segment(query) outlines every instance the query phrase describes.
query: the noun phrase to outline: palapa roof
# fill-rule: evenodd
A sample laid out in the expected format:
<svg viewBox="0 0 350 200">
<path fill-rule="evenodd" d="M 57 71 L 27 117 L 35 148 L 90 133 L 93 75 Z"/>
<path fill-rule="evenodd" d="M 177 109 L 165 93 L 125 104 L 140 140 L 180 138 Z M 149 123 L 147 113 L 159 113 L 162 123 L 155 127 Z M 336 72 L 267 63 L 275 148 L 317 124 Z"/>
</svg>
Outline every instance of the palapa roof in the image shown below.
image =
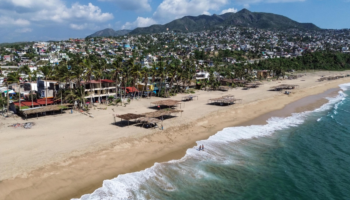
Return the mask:
<svg viewBox="0 0 350 200">
<path fill-rule="evenodd" d="M 72 106 L 72 104 L 64 104 L 60 105 L 61 104 L 57 105 L 49 105 L 44 107 L 40 107 L 32 108 L 24 110 L 21 110 L 22 113 L 26 115 L 39 113 L 46 112 L 54 111 L 58 111 L 62 109 L 62 107 L 65 107 Z"/>
<path fill-rule="evenodd" d="M 222 96 L 222 98 L 233 98 L 235 96 L 233 95 L 226 95 Z"/>
<path fill-rule="evenodd" d="M 299 85 L 282 84 L 280 85 L 271 87 L 271 88 L 276 89 L 290 89 L 294 87 L 297 87 Z"/>
<path fill-rule="evenodd" d="M 174 100 L 164 100 L 160 101 L 152 102 L 152 104 L 163 106 L 175 106 L 182 103 L 180 102 L 182 101 Z"/>
<path fill-rule="evenodd" d="M 140 114 L 142 115 L 137 114 L 130 113 L 122 115 L 117 115 L 115 116 L 124 120 L 131 121 L 129 120 L 137 119 L 143 117 L 145 117 L 145 115 Z"/>
<path fill-rule="evenodd" d="M 210 101 L 220 103 L 235 103 L 237 101 L 242 100 L 240 99 L 232 98 L 235 96 L 233 95 L 226 95 L 218 98 L 210 99 L 208 100 Z"/>
<path fill-rule="evenodd" d="M 165 115 L 169 115 L 173 113 L 178 113 L 183 112 L 183 110 L 171 109 L 163 109 L 158 111 L 146 113 L 143 114 L 145 117 L 154 118 L 160 117 Z"/>
<path fill-rule="evenodd" d="M 182 99 L 189 99 L 194 98 L 199 96 L 196 95 L 190 95 L 182 97 Z"/>
</svg>

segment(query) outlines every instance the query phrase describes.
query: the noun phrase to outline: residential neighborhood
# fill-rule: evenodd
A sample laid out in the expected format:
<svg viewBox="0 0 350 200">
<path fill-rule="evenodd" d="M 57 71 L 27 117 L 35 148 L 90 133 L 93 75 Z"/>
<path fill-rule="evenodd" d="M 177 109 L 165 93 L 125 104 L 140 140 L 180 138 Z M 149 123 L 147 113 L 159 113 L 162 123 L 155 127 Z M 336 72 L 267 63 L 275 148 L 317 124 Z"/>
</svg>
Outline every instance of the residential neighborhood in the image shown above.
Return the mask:
<svg viewBox="0 0 350 200">
<path fill-rule="evenodd" d="M 295 29 L 275 31 L 251 28 L 231 27 L 226 29 L 188 33 L 169 31 L 157 34 L 135 35 L 127 35 L 116 37 L 99 37 L 80 39 L 72 38 L 64 41 L 30 42 L 2 46 L 0 50 L 1 58 L 0 66 L 2 75 L 0 79 L 2 97 L 6 97 L 7 90 L 11 99 L 20 93 L 23 100 L 28 99 L 30 95 L 40 98 L 57 99 L 57 94 L 69 98 L 63 91 L 84 86 L 83 98 L 88 102 L 99 103 L 106 102 L 109 97 L 117 99 L 127 92 L 126 87 L 143 89 L 141 85 L 147 89 L 143 91 L 138 91 L 138 95 L 173 95 L 180 91 L 184 92 L 190 88 L 217 87 L 223 83 L 222 79 L 228 78 L 234 80 L 230 84 L 248 82 L 257 79 L 276 77 L 287 78 L 285 72 L 302 69 L 295 62 L 307 62 L 306 57 L 323 53 L 339 53 L 345 55 L 349 53 L 350 39 L 350 30 L 333 30 L 303 31 Z M 187 70 L 188 75 L 176 71 L 172 73 L 162 72 L 159 67 L 171 66 Z M 7 75 L 13 72 L 18 72 L 19 81 L 11 84 L 6 80 Z M 71 74 L 64 78 L 60 74 L 63 68 Z M 84 67 L 80 71 L 76 71 L 77 66 Z M 77 75 L 72 76 L 73 73 L 81 73 Z M 124 65 L 124 69 L 117 68 Z M 95 73 L 98 68 L 99 74 Z M 314 64 L 309 66 L 315 68 Z"/>
</svg>

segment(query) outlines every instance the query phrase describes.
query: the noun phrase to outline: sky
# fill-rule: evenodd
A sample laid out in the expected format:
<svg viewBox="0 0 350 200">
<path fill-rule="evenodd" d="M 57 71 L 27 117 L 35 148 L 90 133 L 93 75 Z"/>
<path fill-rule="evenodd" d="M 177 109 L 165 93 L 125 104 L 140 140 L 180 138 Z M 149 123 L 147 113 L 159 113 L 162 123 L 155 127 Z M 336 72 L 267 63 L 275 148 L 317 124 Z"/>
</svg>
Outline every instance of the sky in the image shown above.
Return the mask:
<svg viewBox="0 0 350 200">
<path fill-rule="evenodd" d="M 133 29 L 137 27 L 145 27 L 154 24 L 164 24 L 187 15 L 197 16 L 203 14 L 207 15 L 218 14 L 222 14 L 228 12 L 236 12 L 244 8 L 254 12 L 266 12 L 278 14 L 286 16 L 298 22 L 309 22 L 313 23 L 321 28 L 334 29 L 350 28 L 350 12 L 348 11 L 350 7 L 350 0 L 0 0 L 0 43 L 9 42 L 61 40 L 71 38 L 83 38 L 97 31 L 107 28 L 111 28 L 115 30 L 126 29 Z"/>
</svg>

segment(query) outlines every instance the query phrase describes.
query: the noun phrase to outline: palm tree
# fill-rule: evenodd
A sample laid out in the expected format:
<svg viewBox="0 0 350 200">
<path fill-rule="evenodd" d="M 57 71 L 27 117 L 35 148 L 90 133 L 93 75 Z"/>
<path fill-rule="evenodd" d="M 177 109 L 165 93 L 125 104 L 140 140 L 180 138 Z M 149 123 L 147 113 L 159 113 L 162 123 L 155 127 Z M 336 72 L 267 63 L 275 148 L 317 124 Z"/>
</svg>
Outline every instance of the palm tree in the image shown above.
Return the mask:
<svg viewBox="0 0 350 200">
<path fill-rule="evenodd" d="M 163 80 L 165 79 L 166 75 L 166 71 L 164 67 L 164 61 L 163 63 L 162 59 L 161 57 L 157 64 L 158 70 L 157 68 L 158 74 L 158 75 L 160 78 L 160 84 L 161 88 L 159 90 L 158 96 L 160 96 L 161 90 L 162 92 L 163 84 Z M 165 96 L 165 93 L 164 94 Z"/>
<path fill-rule="evenodd" d="M 137 82 L 139 77 L 142 76 L 141 71 L 141 64 L 135 64 L 137 65 L 132 65 L 132 68 L 130 70 L 131 76 L 133 77 L 133 81 L 131 82 L 133 82 L 132 86 L 134 87 L 136 83 Z M 136 91 L 135 89 L 134 96 L 136 95 Z"/>
<path fill-rule="evenodd" d="M 143 67 L 145 68 L 142 68 L 141 73 L 144 79 L 144 85 L 142 93 L 143 95 L 144 93 L 145 88 L 147 91 L 147 96 L 149 95 L 148 92 L 149 92 L 147 87 L 148 85 L 148 79 L 149 69 L 147 67 Z"/>
<path fill-rule="evenodd" d="M 48 86 L 47 81 L 50 76 L 51 76 L 52 72 L 52 68 L 53 67 L 49 66 L 45 65 L 47 66 L 39 67 L 39 72 L 40 70 L 43 75 L 44 75 L 45 79 L 45 85 L 46 89 L 45 96 L 46 99 L 45 104 L 47 107 L 47 102 L 48 90 Z"/>
<path fill-rule="evenodd" d="M 83 94 L 85 89 L 83 88 L 85 87 L 80 87 L 76 88 L 76 90 L 66 90 L 65 92 L 65 96 L 64 98 L 66 101 L 73 102 L 75 101 L 84 103 L 85 98 Z"/>
<path fill-rule="evenodd" d="M 3 113 L 5 105 L 7 105 L 7 99 L 6 98 L 2 98 L 2 96 L 0 96 L 0 105 Z"/>
<path fill-rule="evenodd" d="M 102 86 L 102 82 L 101 80 L 103 75 L 102 72 L 101 65 L 99 64 L 95 66 L 96 68 L 93 72 L 93 74 L 96 80 L 99 80 L 100 88 L 101 90 Z M 102 95 L 101 93 L 100 96 L 97 98 L 99 98 L 99 102 L 101 102 L 101 97 L 102 99 L 101 95 Z"/>
<path fill-rule="evenodd" d="M 31 84 L 31 76 L 32 74 L 30 68 L 29 69 L 28 65 L 26 65 L 22 66 L 20 69 L 19 67 L 19 72 L 21 72 L 25 74 L 29 77 L 29 81 Z M 33 98 L 32 98 L 31 99 L 32 103 L 32 108 L 33 106 Z M 32 94 L 31 96 L 32 97 Z"/>
<path fill-rule="evenodd" d="M 84 72 L 84 68 L 81 60 L 78 58 L 79 59 L 73 60 L 72 71 L 72 78 L 75 78 L 76 80 L 77 85 L 76 89 L 81 87 L 81 83 Z M 85 92 L 85 90 L 78 90 L 81 92 L 80 96 L 84 96 Z M 84 105 L 85 101 L 85 97 L 82 102 Z"/>
<path fill-rule="evenodd" d="M 11 72 L 13 73 L 9 73 L 7 76 L 7 84 L 16 83 L 18 83 L 19 89 L 18 94 L 19 92 L 19 111 L 21 108 L 21 98 L 20 83 L 20 76 L 18 72 Z M 7 90 L 7 96 L 9 96 L 9 90 Z M 9 98 L 8 101 L 9 103 Z M 9 110 L 9 105 L 8 108 Z"/>
<path fill-rule="evenodd" d="M 126 63 L 128 64 L 123 65 L 122 75 L 123 74 L 124 90 L 125 94 L 124 98 L 126 98 L 126 88 L 128 83 L 128 79 L 130 74 L 131 69 L 134 68 L 134 61 L 135 60 L 131 59 Z"/>
<path fill-rule="evenodd" d="M 92 61 L 91 61 L 90 57 L 88 58 L 83 60 L 82 64 L 85 69 L 85 73 L 84 73 L 86 81 L 89 81 L 90 87 L 90 99 L 91 103 L 93 103 L 92 96 L 93 98 L 92 86 L 92 82 L 91 84 L 92 79 L 91 78 L 94 70 Z"/>
<path fill-rule="evenodd" d="M 116 96 L 118 92 L 119 90 L 118 91 L 118 86 L 120 79 L 119 81 L 120 77 L 120 73 L 121 73 L 123 68 L 122 67 L 122 59 L 123 58 L 119 57 L 113 62 L 112 67 L 112 69 L 114 69 L 112 77 L 115 79 L 116 86 L 115 84 L 116 92 Z"/>
</svg>

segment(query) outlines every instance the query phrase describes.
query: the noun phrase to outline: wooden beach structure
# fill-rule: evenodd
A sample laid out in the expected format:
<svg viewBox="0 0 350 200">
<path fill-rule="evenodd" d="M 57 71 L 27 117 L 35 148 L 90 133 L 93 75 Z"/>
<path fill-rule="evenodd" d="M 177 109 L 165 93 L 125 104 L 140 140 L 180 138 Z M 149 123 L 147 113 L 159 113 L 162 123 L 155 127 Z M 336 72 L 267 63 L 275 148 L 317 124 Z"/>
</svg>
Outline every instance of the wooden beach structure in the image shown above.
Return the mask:
<svg viewBox="0 0 350 200">
<path fill-rule="evenodd" d="M 142 123 L 142 127 L 143 129 L 144 125 L 154 125 L 154 128 L 156 128 L 156 124 L 159 123 L 163 122 L 162 121 L 162 120 L 156 118 L 142 117 L 137 120 L 140 123 Z"/>
<path fill-rule="evenodd" d="M 285 90 L 290 89 L 288 90 L 293 89 L 294 89 L 298 87 L 298 85 L 285 84 L 281 84 L 281 85 L 271 87 L 272 90 L 277 91 Z"/>
<path fill-rule="evenodd" d="M 288 75 L 288 79 L 291 80 L 293 80 L 303 77 L 303 75 Z"/>
<path fill-rule="evenodd" d="M 137 120 L 138 118 L 145 117 L 145 115 L 136 114 L 130 113 L 126 113 L 128 114 L 118 115 L 115 116 L 121 119 L 121 121 L 124 120 L 128 122 L 128 127 L 129 125 L 131 120 Z"/>
<path fill-rule="evenodd" d="M 207 103 L 211 103 L 223 105 L 225 104 L 227 105 L 231 105 L 239 101 L 241 101 L 241 99 L 238 99 L 234 98 L 234 95 L 227 95 L 217 98 L 210 99 L 208 100 L 209 102 Z"/>
<path fill-rule="evenodd" d="M 219 86 L 218 90 L 223 91 L 228 91 L 229 89 L 229 87 L 227 86 Z"/>
<path fill-rule="evenodd" d="M 23 110 L 20 111 L 21 114 L 27 118 L 28 115 L 31 115 L 36 114 L 38 118 L 38 114 L 41 113 L 51 112 L 62 111 L 62 110 L 71 108 L 74 105 L 72 104 L 58 104 L 56 105 L 50 105 L 42 107 L 38 107 L 30 108 Z"/>
<path fill-rule="evenodd" d="M 181 109 L 181 101 L 177 100 L 172 100 L 168 99 L 170 100 L 164 100 L 153 102 L 151 102 L 151 106 L 153 103 L 153 105 L 158 106 L 166 106 L 170 108 L 171 107 L 177 107 L 179 104 Z"/>
<path fill-rule="evenodd" d="M 197 98 L 198 101 L 198 96 L 196 95 L 189 95 L 187 96 L 182 97 L 182 101 L 190 101 L 196 98 Z"/>
<path fill-rule="evenodd" d="M 157 118 L 162 117 L 168 115 L 170 115 L 174 113 L 182 113 L 183 111 L 184 110 L 170 109 L 161 109 L 163 110 L 154 111 L 156 112 L 143 113 L 142 115 L 146 116 L 144 117 L 153 118 Z"/>
<path fill-rule="evenodd" d="M 252 82 L 250 83 L 246 83 L 243 89 L 247 90 L 253 88 L 257 88 L 261 85 L 263 84 L 260 82 Z"/>
<path fill-rule="evenodd" d="M 128 126 L 130 125 L 130 121 L 134 120 L 134 122 L 142 123 L 142 127 L 146 124 L 151 125 L 149 124 L 154 124 L 158 123 L 163 122 L 164 116 L 168 116 L 177 113 L 182 113 L 183 111 L 184 110 L 170 109 L 163 109 L 153 112 L 144 113 L 140 114 L 136 114 L 130 113 L 122 115 L 116 115 L 116 117 L 120 118 L 122 122 L 122 120 L 128 121 Z"/>
<path fill-rule="evenodd" d="M 318 80 L 319 82 L 326 81 L 327 80 L 328 81 L 335 80 L 346 77 L 342 75 L 340 76 L 334 76 L 322 77 L 319 79 Z"/>
</svg>

